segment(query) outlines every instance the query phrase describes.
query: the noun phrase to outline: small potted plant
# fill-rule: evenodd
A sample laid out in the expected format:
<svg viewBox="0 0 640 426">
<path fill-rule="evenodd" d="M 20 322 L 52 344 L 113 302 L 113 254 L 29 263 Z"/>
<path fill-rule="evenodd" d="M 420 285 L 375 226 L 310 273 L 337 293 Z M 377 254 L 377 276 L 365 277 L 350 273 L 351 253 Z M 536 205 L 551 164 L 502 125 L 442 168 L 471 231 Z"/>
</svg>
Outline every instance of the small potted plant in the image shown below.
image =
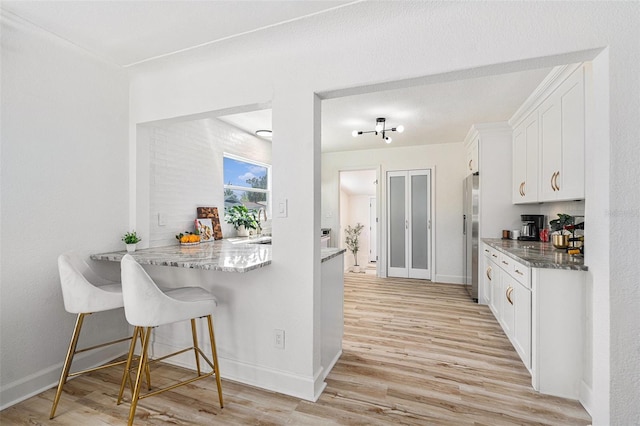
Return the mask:
<svg viewBox="0 0 640 426">
<path fill-rule="evenodd" d="M 137 235 L 135 229 L 134 231 L 125 233 L 122 238 L 122 240 L 126 245 L 127 252 L 131 252 L 129 253 L 135 252 L 136 246 L 137 243 L 141 241 L 141 238 Z"/>
<path fill-rule="evenodd" d="M 353 253 L 355 263 L 353 267 L 353 272 L 359 272 L 360 268 L 358 264 L 357 254 L 359 250 L 359 237 L 364 225 L 358 222 L 355 227 L 348 225 L 345 231 L 346 234 L 345 243 L 349 251 Z"/>
<path fill-rule="evenodd" d="M 226 223 L 232 224 L 237 232 L 238 236 L 249 236 L 252 229 L 253 230 L 258 230 L 259 225 L 256 211 L 247 209 L 247 207 L 243 205 L 237 205 L 226 209 L 225 218 Z"/>
</svg>

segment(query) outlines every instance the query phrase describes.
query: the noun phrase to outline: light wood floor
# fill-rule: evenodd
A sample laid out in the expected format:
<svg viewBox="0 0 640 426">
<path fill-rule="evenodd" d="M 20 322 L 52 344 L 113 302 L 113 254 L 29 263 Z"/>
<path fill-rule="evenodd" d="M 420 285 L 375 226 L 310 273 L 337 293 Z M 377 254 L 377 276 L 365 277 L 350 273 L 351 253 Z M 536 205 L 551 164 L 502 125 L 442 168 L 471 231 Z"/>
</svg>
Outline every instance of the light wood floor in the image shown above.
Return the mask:
<svg viewBox="0 0 640 426">
<path fill-rule="evenodd" d="M 140 402 L 135 421 L 137 425 L 185 424 L 258 425 L 448 425 L 518 425 L 531 424 L 590 425 L 590 417 L 578 402 L 537 394 L 530 386 L 530 376 L 487 307 L 472 303 L 461 286 L 437 284 L 417 280 L 379 279 L 368 274 L 345 274 L 345 332 L 342 357 L 327 378 L 328 386 L 318 401 L 313 403 L 223 380 L 225 408 L 221 410 L 218 405 L 214 379 L 204 380 Z M 118 369 L 73 379 L 66 385 L 55 420 L 47 420 L 55 390 L 49 390 L 0 412 L 0 424 L 107 425 L 124 424 L 128 415 L 128 402 L 116 407 L 114 402 L 120 378 Z M 163 378 L 181 377 L 192 372 L 163 364 L 152 371 L 152 380 L 158 385 Z"/>
</svg>

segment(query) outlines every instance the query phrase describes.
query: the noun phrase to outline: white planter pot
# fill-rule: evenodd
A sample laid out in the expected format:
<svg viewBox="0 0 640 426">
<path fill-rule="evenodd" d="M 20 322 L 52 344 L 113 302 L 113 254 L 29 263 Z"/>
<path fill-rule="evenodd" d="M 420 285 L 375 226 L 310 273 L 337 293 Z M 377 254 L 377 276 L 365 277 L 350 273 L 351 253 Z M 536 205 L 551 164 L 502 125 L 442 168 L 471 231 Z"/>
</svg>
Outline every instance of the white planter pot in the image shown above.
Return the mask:
<svg viewBox="0 0 640 426">
<path fill-rule="evenodd" d="M 240 225 L 237 229 L 237 235 L 240 237 L 248 237 L 249 235 L 249 230 L 245 228 L 245 226 L 244 225 Z"/>
<path fill-rule="evenodd" d="M 136 248 L 136 244 L 135 243 L 133 244 L 126 244 L 126 249 L 128 253 L 132 253 L 135 252 Z"/>
</svg>

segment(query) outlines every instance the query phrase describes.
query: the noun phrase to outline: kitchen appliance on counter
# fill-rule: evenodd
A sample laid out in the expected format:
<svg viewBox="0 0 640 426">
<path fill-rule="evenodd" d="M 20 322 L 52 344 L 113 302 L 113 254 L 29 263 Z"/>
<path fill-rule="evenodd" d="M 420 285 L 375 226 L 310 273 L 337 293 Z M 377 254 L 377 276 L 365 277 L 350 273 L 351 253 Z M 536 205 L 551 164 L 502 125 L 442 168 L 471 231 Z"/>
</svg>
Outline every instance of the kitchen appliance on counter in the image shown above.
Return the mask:
<svg viewBox="0 0 640 426">
<path fill-rule="evenodd" d="M 540 231 L 544 226 L 544 215 L 534 215 L 524 214 L 521 215 L 522 227 L 518 240 L 531 241 L 540 241 Z"/>
<path fill-rule="evenodd" d="M 471 298 L 476 302 L 478 301 L 478 263 L 479 231 L 479 173 L 467 176 L 463 182 L 463 252 L 464 265 L 463 268 L 463 283 Z"/>
<path fill-rule="evenodd" d="M 321 246 L 322 248 L 326 248 L 330 246 L 331 233 L 331 229 L 329 228 L 321 228 Z"/>
</svg>

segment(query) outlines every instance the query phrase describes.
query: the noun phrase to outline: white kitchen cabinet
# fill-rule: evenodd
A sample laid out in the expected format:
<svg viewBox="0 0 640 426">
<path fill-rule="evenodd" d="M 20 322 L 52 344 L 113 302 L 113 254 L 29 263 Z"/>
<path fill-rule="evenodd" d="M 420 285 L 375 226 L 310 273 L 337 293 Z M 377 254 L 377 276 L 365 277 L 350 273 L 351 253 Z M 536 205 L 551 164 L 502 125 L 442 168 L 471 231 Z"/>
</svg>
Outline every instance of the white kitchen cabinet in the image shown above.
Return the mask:
<svg viewBox="0 0 640 426">
<path fill-rule="evenodd" d="M 538 129 L 538 112 L 534 111 L 514 130 L 513 137 L 513 156 L 512 160 L 513 174 L 513 183 L 512 200 L 514 204 L 538 202 L 538 183 L 539 155 L 538 150 L 539 146 Z"/>
<path fill-rule="evenodd" d="M 585 198 L 584 175 L 584 152 L 586 117 L 585 93 L 590 69 L 588 63 L 567 65 L 555 68 L 518 110 L 509 121 L 513 128 L 512 197 L 514 204 L 551 201 L 576 200 Z"/>
<path fill-rule="evenodd" d="M 499 258 L 497 251 L 486 245 L 483 245 L 484 261 L 484 274 L 479 275 L 483 277 L 483 284 L 482 288 L 485 301 L 489 306 L 496 318 L 500 316 L 501 301 L 500 297 L 501 287 L 501 279 L 500 268 L 496 265 Z"/>
<path fill-rule="evenodd" d="M 533 388 L 542 393 L 568 398 L 578 399 L 582 375 L 582 355 L 585 330 L 585 272 L 576 270 L 541 268 L 531 268 L 486 244 L 482 244 L 486 265 L 491 278 L 484 281 L 491 286 L 490 308 L 521 359 L 531 374 Z"/>
<path fill-rule="evenodd" d="M 549 98 L 544 101 L 540 108 L 540 153 L 541 163 L 540 186 L 540 201 L 572 200 L 584 198 L 584 163 L 585 117 L 584 68 L 581 67 L 568 77 Z"/>
<path fill-rule="evenodd" d="M 479 137 L 474 137 L 466 146 L 466 163 L 467 175 L 472 174 L 479 172 Z"/>
<path fill-rule="evenodd" d="M 526 367 L 531 371 L 531 334 L 532 322 L 531 309 L 532 297 L 531 290 L 527 288 L 516 279 L 510 297 L 511 301 L 515 305 L 514 316 L 514 326 L 511 340 L 513 345 Z"/>
</svg>

